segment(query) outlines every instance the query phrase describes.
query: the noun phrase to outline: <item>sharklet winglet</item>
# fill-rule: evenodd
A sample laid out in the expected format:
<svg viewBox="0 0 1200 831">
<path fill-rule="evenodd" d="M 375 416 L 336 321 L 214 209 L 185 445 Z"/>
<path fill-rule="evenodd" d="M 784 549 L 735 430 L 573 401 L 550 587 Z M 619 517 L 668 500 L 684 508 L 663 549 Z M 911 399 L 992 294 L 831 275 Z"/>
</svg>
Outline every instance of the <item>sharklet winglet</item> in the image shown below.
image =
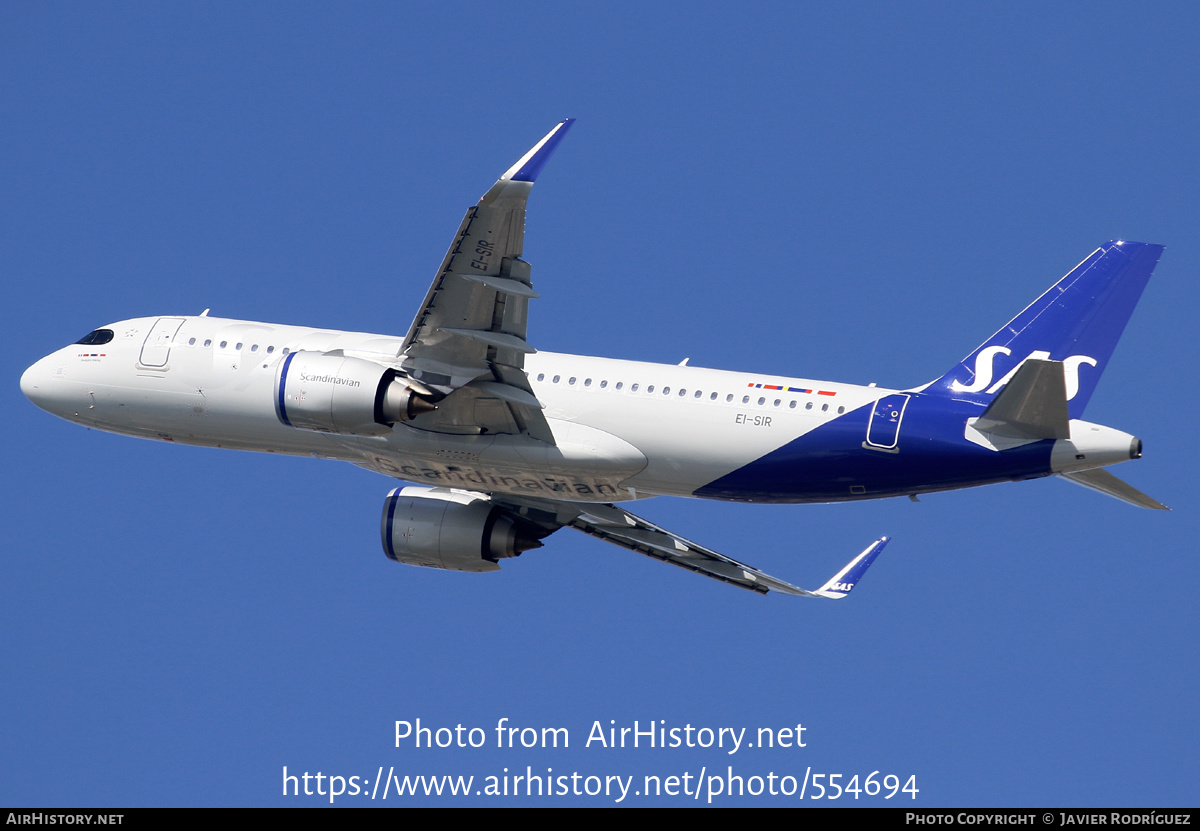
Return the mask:
<svg viewBox="0 0 1200 831">
<path fill-rule="evenodd" d="M 854 587 L 860 580 L 890 540 L 886 535 L 870 545 L 851 561 L 824 585 L 819 589 L 812 593 L 812 595 L 835 599 L 841 599 L 848 595 Z"/>
<path fill-rule="evenodd" d="M 501 176 L 500 181 L 521 181 L 533 183 L 575 120 L 574 118 L 567 118 L 558 124 L 507 171 Z"/>
</svg>

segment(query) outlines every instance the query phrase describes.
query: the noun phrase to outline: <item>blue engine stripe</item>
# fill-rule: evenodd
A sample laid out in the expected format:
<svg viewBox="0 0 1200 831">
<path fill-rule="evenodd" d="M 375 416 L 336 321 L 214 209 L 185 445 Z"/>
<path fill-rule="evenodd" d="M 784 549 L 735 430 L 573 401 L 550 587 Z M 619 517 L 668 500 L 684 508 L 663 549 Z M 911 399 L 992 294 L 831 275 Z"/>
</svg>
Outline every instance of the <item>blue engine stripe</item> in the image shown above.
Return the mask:
<svg viewBox="0 0 1200 831">
<path fill-rule="evenodd" d="M 285 405 L 285 396 L 287 373 L 292 359 L 296 356 L 297 352 L 291 352 L 286 358 L 281 369 L 278 382 L 276 405 L 277 416 L 284 425 L 291 427 L 293 426 L 287 417 Z"/>
<path fill-rule="evenodd" d="M 398 489 L 391 491 L 388 497 L 386 531 L 384 538 L 384 546 L 386 555 L 395 562 L 397 559 L 393 545 L 393 535 L 394 515 L 398 499 Z"/>
</svg>

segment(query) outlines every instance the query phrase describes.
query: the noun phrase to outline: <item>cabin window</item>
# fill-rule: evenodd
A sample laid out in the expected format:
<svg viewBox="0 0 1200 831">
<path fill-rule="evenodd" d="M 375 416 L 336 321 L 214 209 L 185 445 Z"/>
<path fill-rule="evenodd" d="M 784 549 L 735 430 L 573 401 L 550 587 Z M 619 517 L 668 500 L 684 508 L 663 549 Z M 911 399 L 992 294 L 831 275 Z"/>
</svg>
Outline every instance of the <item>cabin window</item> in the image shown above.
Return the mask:
<svg viewBox="0 0 1200 831">
<path fill-rule="evenodd" d="M 607 380 L 602 380 L 599 384 L 600 388 L 602 389 L 606 388 L 608 384 Z"/>
<path fill-rule="evenodd" d="M 668 387 L 664 387 L 662 391 L 664 395 L 669 395 L 671 387 L 667 386 Z"/>
<path fill-rule="evenodd" d="M 560 376 L 558 375 L 554 375 L 551 382 L 557 384 L 560 380 Z"/>
<path fill-rule="evenodd" d="M 196 337 L 195 339 L 194 337 L 189 339 L 188 344 L 190 346 L 194 346 L 196 342 Z"/>
<path fill-rule="evenodd" d="M 792 400 L 789 404 L 789 408 L 794 409 L 796 408 L 797 404 L 796 400 Z"/>
<path fill-rule="evenodd" d="M 576 382 L 576 377 L 570 377 L 568 383 L 570 385 L 574 385 Z"/>
<path fill-rule="evenodd" d="M 617 382 L 615 386 L 616 390 L 621 390 L 623 387 L 623 382 Z"/>
<path fill-rule="evenodd" d="M 592 379 L 591 378 L 587 378 L 584 382 L 584 386 L 586 387 L 590 387 L 592 383 Z"/>
<path fill-rule="evenodd" d="M 781 399 L 775 399 L 772 406 L 779 407 L 781 403 Z"/>
<path fill-rule="evenodd" d="M 733 394 L 727 394 L 725 399 L 727 403 L 732 402 L 733 398 Z"/>
<path fill-rule="evenodd" d="M 745 404 L 749 403 L 750 399 L 748 395 L 744 395 L 742 399 L 742 403 Z"/>
<path fill-rule="evenodd" d="M 638 391 L 639 387 L 639 383 L 635 383 L 631 385 L 631 391 L 634 392 Z"/>
<path fill-rule="evenodd" d="M 284 347 L 281 352 L 282 355 L 286 355 L 290 353 L 290 348 L 288 347 Z"/>
<path fill-rule="evenodd" d="M 759 397 L 757 401 L 757 405 L 762 406 L 765 402 L 765 397 Z"/>
<path fill-rule="evenodd" d="M 235 347 L 235 350 L 240 351 L 242 348 L 243 344 L 240 342 L 238 342 Z"/>
<path fill-rule="evenodd" d="M 211 339 L 206 339 L 202 345 L 206 348 L 211 347 L 212 341 Z"/>
<path fill-rule="evenodd" d="M 806 410 L 810 410 L 814 407 L 813 406 L 812 402 L 807 402 L 805 408 Z"/>
<path fill-rule="evenodd" d="M 259 344 L 253 344 L 250 351 L 253 353 L 253 352 L 257 352 L 259 348 Z"/>
<path fill-rule="evenodd" d="M 544 373 L 539 373 L 537 377 L 537 381 L 541 382 L 544 381 L 545 375 Z"/>
<path fill-rule="evenodd" d="M 823 404 L 821 410 L 822 408 L 822 412 L 824 412 L 828 411 L 829 407 L 829 405 L 827 404 Z"/>
<path fill-rule="evenodd" d="M 227 341 L 221 341 L 219 345 L 220 348 L 223 349 L 227 347 L 228 343 Z"/>
<path fill-rule="evenodd" d="M 646 388 L 648 393 L 653 393 L 655 389 L 654 385 L 650 385 Z"/>
<path fill-rule="evenodd" d="M 839 406 L 837 411 L 839 415 L 840 414 L 844 413 L 845 409 L 845 407 L 843 406 Z"/>
</svg>

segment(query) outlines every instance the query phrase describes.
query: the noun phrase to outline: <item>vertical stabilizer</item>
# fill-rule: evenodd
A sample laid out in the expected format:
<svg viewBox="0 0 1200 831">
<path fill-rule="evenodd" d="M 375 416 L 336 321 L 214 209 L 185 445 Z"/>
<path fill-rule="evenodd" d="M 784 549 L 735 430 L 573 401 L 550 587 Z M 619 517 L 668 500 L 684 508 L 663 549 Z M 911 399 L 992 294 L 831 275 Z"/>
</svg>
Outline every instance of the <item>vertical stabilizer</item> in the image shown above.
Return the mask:
<svg viewBox="0 0 1200 831">
<path fill-rule="evenodd" d="M 1162 252 L 1160 245 L 1114 240 L 1099 247 L 1069 273 L 946 374 L 930 385 L 927 391 L 987 402 L 1012 379 L 1025 359 L 1062 362 L 1070 417 L 1080 418 Z"/>
</svg>

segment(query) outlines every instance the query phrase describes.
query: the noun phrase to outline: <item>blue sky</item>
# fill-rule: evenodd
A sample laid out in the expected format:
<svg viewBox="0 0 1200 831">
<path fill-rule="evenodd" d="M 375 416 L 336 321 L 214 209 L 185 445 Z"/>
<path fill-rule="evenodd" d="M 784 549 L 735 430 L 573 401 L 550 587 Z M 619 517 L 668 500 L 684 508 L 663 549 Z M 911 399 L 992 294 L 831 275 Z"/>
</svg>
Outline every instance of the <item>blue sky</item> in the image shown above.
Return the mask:
<svg viewBox="0 0 1200 831">
<path fill-rule="evenodd" d="M 7 429 L 0 629 L 0 805 L 308 805 L 324 799 L 281 797 L 282 770 L 373 778 L 377 770 L 484 777 L 519 772 L 662 777 L 732 768 L 741 777 L 816 773 L 916 775 L 919 797 L 857 803 L 930 806 L 1155 806 L 1195 804 L 1197 493 L 1187 415 L 1200 405 L 1193 382 L 1198 210 L 1196 8 L 1187 4 L 609 4 L 573 10 L 554 4 L 7 4 L 0 6 L 0 211 Z M 1141 436 L 1147 456 L 1115 472 L 1175 510 L 1146 512 L 1057 480 L 853 505 L 766 507 L 659 498 L 638 507 L 651 520 L 800 585 L 818 585 L 874 537 L 895 539 L 853 597 L 838 603 L 755 597 L 564 530 L 495 575 L 460 575 L 393 565 L 381 553 L 377 519 L 390 482 L 349 465 L 164 445 L 84 430 L 35 409 L 16 386 L 24 366 L 106 322 L 143 315 L 193 313 L 383 333 L 404 333 L 465 210 L 527 148 L 565 115 L 579 119 L 532 193 L 525 246 L 537 289 L 529 337 L 541 349 L 905 387 L 939 376 L 1104 240 L 1123 237 L 1168 248 L 1088 409 L 1088 418 Z M 594 721 L 621 726 L 806 728 L 804 749 L 606 749 L 583 746 Z M 484 728 L 492 741 L 482 749 L 394 747 L 396 719 Z M 494 727 L 504 717 L 514 726 L 568 728 L 570 749 L 496 749 Z M 434 799 L 436 805 L 612 804 L 603 797 Z M 798 805 L 796 798 L 748 797 L 719 803 Z M 337 804 L 401 805 L 345 796 Z"/>
</svg>

